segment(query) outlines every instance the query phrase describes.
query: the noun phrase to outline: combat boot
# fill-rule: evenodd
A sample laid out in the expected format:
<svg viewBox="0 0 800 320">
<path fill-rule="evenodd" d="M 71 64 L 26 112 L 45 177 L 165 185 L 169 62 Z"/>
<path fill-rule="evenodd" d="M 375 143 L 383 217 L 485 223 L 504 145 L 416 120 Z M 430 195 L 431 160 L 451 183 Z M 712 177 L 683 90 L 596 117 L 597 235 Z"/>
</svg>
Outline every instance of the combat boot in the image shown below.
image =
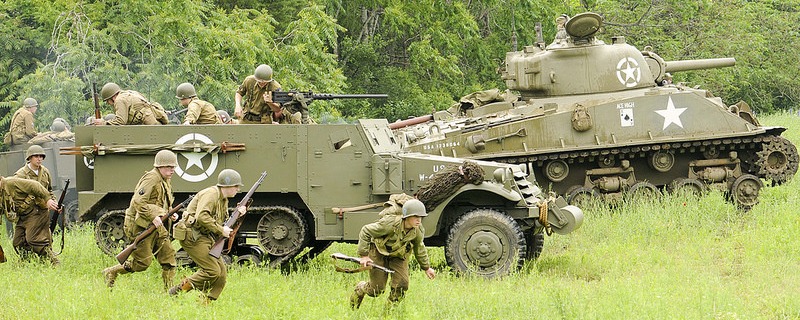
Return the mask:
<svg viewBox="0 0 800 320">
<path fill-rule="evenodd" d="M 366 293 L 367 281 L 360 281 L 356 286 L 353 293 L 350 297 L 350 305 L 352 309 L 358 309 L 360 306 Z"/>
<path fill-rule="evenodd" d="M 164 287 L 165 291 L 167 291 L 174 286 L 174 279 L 176 272 L 175 268 L 173 267 L 174 268 L 163 269 L 162 272 L 162 279 L 164 283 Z"/>
<path fill-rule="evenodd" d="M 129 272 L 121 265 L 114 265 L 103 270 L 102 273 L 104 276 L 106 284 L 109 288 L 113 288 L 117 277 L 120 274 L 125 274 Z"/>
<path fill-rule="evenodd" d="M 193 285 L 190 283 L 192 282 L 187 279 L 183 279 L 180 284 L 174 286 L 169 289 L 168 292 L 169 295 L 176 295 L 180 292 L 185 292 L 189 291 L 193 289 Z"/>
<path fill-rule="evenodd" d="M 60 261 L 57 256 L 53 251 L 51 247 L 46 247 L 45 250 L 45 254 L 49 259 L 53 267 L 56 267 L 60 265 Z"/>
</svg>

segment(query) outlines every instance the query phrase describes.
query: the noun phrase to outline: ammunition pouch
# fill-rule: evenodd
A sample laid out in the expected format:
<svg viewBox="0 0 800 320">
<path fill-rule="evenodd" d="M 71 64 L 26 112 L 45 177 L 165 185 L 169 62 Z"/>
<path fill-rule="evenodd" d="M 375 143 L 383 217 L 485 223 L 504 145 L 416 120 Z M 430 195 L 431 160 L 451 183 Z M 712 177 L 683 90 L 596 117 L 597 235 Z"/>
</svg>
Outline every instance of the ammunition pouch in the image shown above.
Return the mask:
<svg viewBox="0 0 800 320">
<path fill-rule="evenodd" d="M 173 232 L 172 237 L 177 240 L 181 241 L 186 240 L 188 231 L 186 226 L 183 221 L 181 221 L 176 224 L 173 228 Z"/>
</svg>

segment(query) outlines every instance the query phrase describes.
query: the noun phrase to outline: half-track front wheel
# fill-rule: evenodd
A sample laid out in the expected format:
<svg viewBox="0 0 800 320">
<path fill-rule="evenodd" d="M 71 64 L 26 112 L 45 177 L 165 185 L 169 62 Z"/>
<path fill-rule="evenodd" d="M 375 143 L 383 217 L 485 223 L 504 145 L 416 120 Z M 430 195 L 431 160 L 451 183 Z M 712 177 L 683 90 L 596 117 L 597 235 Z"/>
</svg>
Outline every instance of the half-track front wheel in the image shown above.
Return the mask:
<svg viewBox="0 0 800 320">
<path fill-rule="evenodd" d="M 526 254 L 525 259 L 530 260 L 537 259 L 543 250 L 544 244 L 544 233 L 541 232 L 537 233 L 528 232 L 525 233 L 526 245 Z"/>
<path fill-rule="evenodd" d="M 489 278 L 506 276 L 512 269 L 520 266 L 527 252 L 524 236 L 517 222 L 507 215 L 491 209 L 476 209 L 462 216 L 454 223 L 449 232 L 445 252 L 446 260 L 453 270 L 460 274 L 474 274 Z"/>
<path fill-rule="evenodd" d="M 264 214 L 259 221 L 257 227 L 257 234 L 259 242 L 269 255 L 276 257 L 286 257 L 290 258 L 297 254 L 306 246 L 308 229 L 304 219 L 298 211 L 292 208 L 283 206 L 271 206 L 263 209 Z"/>
<path fill-rule="evenodd" d="M 102 215 L 96 222 L 95 231 L 95 236 L 96 242 L 101 251 L 111 256 L 114 256 L 132 242 L 125 234 L 123 226 L 124 225 L 125 211 L 123 210 L 111 210 Z"/>
</svg>

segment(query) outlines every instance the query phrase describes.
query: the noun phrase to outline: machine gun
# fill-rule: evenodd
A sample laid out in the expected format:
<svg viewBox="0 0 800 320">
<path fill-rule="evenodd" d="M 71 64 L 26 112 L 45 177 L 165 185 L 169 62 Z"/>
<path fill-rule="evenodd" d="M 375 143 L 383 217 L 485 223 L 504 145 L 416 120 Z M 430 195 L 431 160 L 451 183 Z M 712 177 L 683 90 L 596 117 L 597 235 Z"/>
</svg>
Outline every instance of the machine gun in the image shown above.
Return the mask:
<svg viewBox="0 0 800 320">
<path fill-rule="evenodd" d="M 311 91 L 304 92 L 304 91 L 291 90 L 287 91 L 276 91 L 272 92 L 272 101 L 283 107 L 288 105 L 291 113 L 301 112 L 303 125 L 308 123 L 308 105 L 312 103 L 315 100 L 353 99 L 383 99 L 388 98 L 388 94 L 343 94 L 321 93 L 314 93 Z"/>
<path fill-rule="evenodd" d="M 267 171 L 264 171 L 259 178 L 253 185 L 248 192 L 234 208 L 233 212 L 230 217 L 223 225 L 233 229 L 229 235 L 229 240 L 230 238 L 228 252 L 233 243 L 233 239 L 241 223 L 241 217 L 245 215 L 240 213 L 238 208 L 242 206 L 247 206 L 255 191 L 262 183 L 267 175 Z M 226 237 L 219 237 L 214 244 L 208 254 L 217 259 L 221 256 L 225 242 Z"/>
<path fill-rule="evenodd" d="M 118 254 L 117 253 L 116 258 L 120 264 L 124 264 L 124 263 L 137 247 L 138 243 L 156 231 L 156 226 L 151 223 L 148 228 L 144 230 L 136 236 L 131 244 L 129 245 Z M 191 195 L 185 200 L 176 206 L 171 209 L 165 214 L 159 217 L 163 221 L 167 221 L 171 218 L 173 214 L 178 212 L 182 208 L 186 207 L 194 197 L 194 195 Z"/>
<path fill-rule="evenodd" d="M 165 112 L 168 118 L 170 123 L 175 123 L 180 124 L 181 122 L 178 118 L 179 115 L 187 112 L 188 110 L 188 106 L 187 108 L 171 110 L 166 110 Z"/>
</svg>

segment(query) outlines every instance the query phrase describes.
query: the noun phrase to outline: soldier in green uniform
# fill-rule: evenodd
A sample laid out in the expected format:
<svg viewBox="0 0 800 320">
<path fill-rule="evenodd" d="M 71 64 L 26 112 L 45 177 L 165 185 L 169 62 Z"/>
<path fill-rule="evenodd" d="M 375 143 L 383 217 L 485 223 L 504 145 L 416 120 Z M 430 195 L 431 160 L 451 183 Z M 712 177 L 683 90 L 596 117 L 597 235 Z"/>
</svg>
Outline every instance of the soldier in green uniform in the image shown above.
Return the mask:
<svg viewBox="0 0 800 320">
<path fill-rule="evenodd" d="M 17 220 L 12 243 L 19 256 L 26 259 L 31 253 L 35 253 L 50 260 L 53 265 L 61 263 L 52 250 L 52 235 L 49 228 L 50 219 L 49 210 L 58 210 L 57 203 L 52 192 L 50 171 L 41 164 L 46 156 L 43 148 L 38 145 L 32 145 L 27 149 L 26 154 L 27 164 L 15 172 L 15 178 L 33 180 L 45 190 L 45 194 L 41 194 L 39 188 L 25 190 L 26 197 L 21 198 L 21 202 L 14 201 L 15 207 L 12 211 L 17 212 Z M 14 185 L 9 182 L 9 186 Z"/>
<path fill-rule="evenodd" d="M 11 122 L 8 133 L 4 136 L 4 143 L 7 145 L 13 145 L 22 144 L 35 137 L 38 133 L 34 126 L 34 114 L 38 108 L 38 102 L 32 98 L 26 98 L 23 102 L 23 106 L 18 109 L 12 116 Z"/>
<path fill-rule="evenodd" d="M 216 109 L 210 102 L 198 99 L 194 86 L 190 83 L 181 83 L 176 89 L 176 98 L 180 100 L 180 105 L 188 108 L 183 124 L 185 125 L 192 124 L 223 124 L 217 113 Z"/>
<path fill-rule="evenodd" d="M 141 93 L 131 90 L 121 90 L 117 84 L 109 82 L 103 86 L 100 92 L 101 99 L 114 107 L 115 115 L 114 119 L 107 121 L 103 119 L 93 119 L 94 125 L 147 125 L 168 124 L 169 120 L 162 106 L 145 98 Z"/>
<path fill-rule="evenodd" d="M 209 255 L 210 250 L 218 237 L 229 237 L 232 229 L 223 224 L 228 218 L 228 198 L 235 196 L 243 185 L 241 177 L 237 171 L 230 169 L 223 169 L 218 176 L 218 183 L 199 192 L 188 206 L 180 222 L 176 224 L 173 234 L 175 239 L 179 240 L 181 245 L 199 268 L 197 272 L 185 279 L 179 284 L 169 290 L 171 296 L 194 288 L 207 292 L 208 301 L 212 301 L 218 298 L 225 286 L 227 277 L 226 266 L 221 258 L 215 258 Z M 243 215 L 246 211 L 246 206 L 235 207 Z"/>
<path fill-rule="evenodd" d="M 241 124 L 269 124 L 273 122 L 270 116 L 272 108 L 281 108 L 278 104 L 272 101 L 272 92 L 281 89 L 281 85 L 272 78 L 273 72 L 272 68 L 265 64 L 261 64 L 256 69 L 254 75 L 248 76 L 239 87 L 235 95 L 235 105 L 234 116 L 239 119 Z M 244 105 L 241 104 L 244 98 Z"/>
<path fill-rule="evenodd" d="M 134 190 L 134 194 L 125 213 L 124 228 L 127 237 L 133 239 L 152 224 L 157 227 L 157 231 L 140 241 L 127 262 L 106 268 L 102 272 L 108 287 L 113 287 L 118 275 L 142 271 L 147 269 L 155 256 L 162 269 L 162 279 L 164 283 L 165 291 L 173 285 L 176 263 L 175 250 L 172 245 L 167 231 L 160 217 L 167 213 L 174 201 L 171 184 L 171 177 L 177 164 L 177 156 L 171 150 L 161 150 L 156 155 L 154 161 L 154 169 L 147 172 L 141 177 Z"/>
<path fill-rule="evenodd" d="M 64 121 L 59 121 L 57 117 L 53 122 L 50 128 L 50 131 L 37 134 L 37 136 L 28 141 L 31 144 L 42 144 L 47 142 L 60 141 L 74 141 L 75 134 L 68 129 L 68 127 Z"/>
<path fill-rule="evenodd" d="M 423 242 L 424 230 L 421 225 L 422 217 L 427 216 L 425 205 L 417 199 L 412 199 L 405 202 L 400 210 L 395 206 L 388 207 L 381 212 L 382 218 L 376 222 L 363 226 L 360 232 L 357 252 L 360 257 L 360 264 L 365 267 L 373 263 L 383 266 L 395 271 L 392 275 L 391 287 L 387 304 L 390 306 L 402 299 L 409 286 L 409 257 L 413 253 L 422 269 L 430 280 L 435 278 L 435 270 L 430 265 L 426 248 Z M 375 298 L 382 293 L 388 280 L 388 274 L 377 269 L 373 268 L 369 270 L 370 282 L 362 281 L 357 284 L 353 293 L 350 298 L 351 308 L 358 308 L 366 294 Z"/>
</svg>

